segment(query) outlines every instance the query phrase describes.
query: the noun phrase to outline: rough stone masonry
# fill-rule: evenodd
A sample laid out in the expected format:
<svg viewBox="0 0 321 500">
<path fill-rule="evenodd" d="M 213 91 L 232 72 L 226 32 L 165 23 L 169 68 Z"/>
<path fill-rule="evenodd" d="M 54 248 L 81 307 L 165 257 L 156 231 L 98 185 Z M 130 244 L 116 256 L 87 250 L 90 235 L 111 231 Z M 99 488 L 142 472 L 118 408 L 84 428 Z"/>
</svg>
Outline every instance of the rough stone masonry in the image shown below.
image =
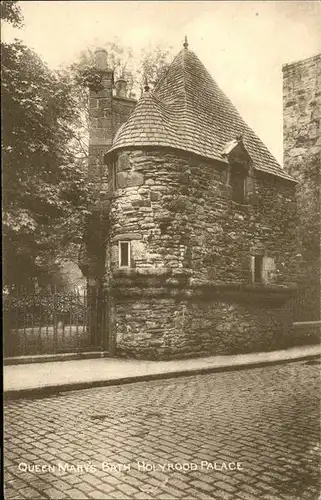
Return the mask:
<svg viewBox="0 0 321 500">
<path fill-rule="evenodd" d="M 321 233 L 321 198 L 320 194 L 321 178 L 321 54 L 300 61 L 294 62 L 283 67 L 284 139 L 284 165 L 287 171 L 297 179 L 298 183 L 297 189 L 298 221 L 298 250 L 300 254 L 298 302 L 295 311 L 295 318 L 297 322 L 321 320 L 321 297 L 320 293 L 321 283 L 320 243 Z M 320 329 L 320 324 L 315 327 Z"/>
<path fill-rule="evenodd" d="M 91 92 L 92 137 L 100 140 L 91 151 L 91 175 L 100 187 L 96 205 L 100 208 L 100 224 L 89 223 L 89 232 L 95 244 L 87 245 L 87 274 L 91 282 L 99 280 L 108 295 L 106 336 L 109 351 L 117 355 L 149 359 L 163 359 L 269 350 L 292 344 L 293 298 L 296 279 L 296 222 L 295 181 L 278 164 L 261 141 L 247 125 L 186 43 L 153 91 L 146 84 L 144 93 L 137 103 L 127 97 L 123 80 L 115 87 L 122 90 L 122 98 L 111 90 L 112 75 L 105 60 L 104 67 L 100 67 L 106 88 L 99 93 Z M 102 146 L 105 162 L 103 166 L 95 152 Z M 100 108 L 104 108 L 105 119 L 96 117 Z"/>
</svg>

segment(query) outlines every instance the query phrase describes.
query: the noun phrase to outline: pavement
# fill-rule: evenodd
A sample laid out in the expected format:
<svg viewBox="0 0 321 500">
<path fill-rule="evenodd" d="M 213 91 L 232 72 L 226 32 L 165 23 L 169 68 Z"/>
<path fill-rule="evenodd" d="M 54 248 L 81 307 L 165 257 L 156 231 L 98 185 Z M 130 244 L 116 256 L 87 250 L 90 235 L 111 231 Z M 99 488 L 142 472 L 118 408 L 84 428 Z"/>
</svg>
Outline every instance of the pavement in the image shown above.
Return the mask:
<svg viewBox="0 0 321 500">
<path fill-rule="evenodd" d="M 39 396 L 46 394 L 91 387 L 114 385 L 161 378 L 169 378 L 200 373 L 219 371 L 234 370 L 250 367 L 294 361 L 300 359 L 306 359 L 321 356 L 321 345 L 308 346 L 291 348 L 277 351 L 219 356 L 215 356 L 169 361 L 150 361 L 114 358 L 106 358 L 36 363 L 4 366 L 4 387 L 5 399 L 11 399 L 25 397 Z"/>
<path fill-rule="evenodd" d="M 241 370 L 184 376 L 177 378 L 142 381 L 130 384 L 70 391 L 35 399 L 23 399 L 7 401 L 4 406 L 4 479 L 6 500 L 34 499 L 179 500 L 318 500 L 320 490 L 320 360 L 295 360 L 294 362 L 245 368 Z"/>
</svg>

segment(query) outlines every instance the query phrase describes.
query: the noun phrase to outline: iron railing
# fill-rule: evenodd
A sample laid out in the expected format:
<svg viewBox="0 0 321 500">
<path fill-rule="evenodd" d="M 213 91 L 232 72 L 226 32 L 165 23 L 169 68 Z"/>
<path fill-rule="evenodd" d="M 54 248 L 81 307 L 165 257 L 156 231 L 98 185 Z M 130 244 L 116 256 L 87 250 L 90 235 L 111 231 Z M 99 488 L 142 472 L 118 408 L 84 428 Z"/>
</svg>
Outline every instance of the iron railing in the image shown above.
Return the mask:
<svg viewBox="0 0 321 500">
<path fill-rule="evenodd" d="M 300 267 L 297 285 L 297 290 L 294 305 L 294 321 L 297 322 L 318 321 L 321 319 L 320 314 L 321 305 L 320 284 L 320 267 L 316 265 L 316 262 L 303 262 Z"/>
<path fill-rule="evenodd" d="M 80 291 L 64 292 L 53 290 L 40 291 L 32 293 L 16 288 L 4 294 L 3 301 L 4 353 L 6 357 L 29 355 L 53 354 L 103 349 L 106 330 L 106 298 L 100 290 L 92 288 L 88 291 Z"/>
</svg>

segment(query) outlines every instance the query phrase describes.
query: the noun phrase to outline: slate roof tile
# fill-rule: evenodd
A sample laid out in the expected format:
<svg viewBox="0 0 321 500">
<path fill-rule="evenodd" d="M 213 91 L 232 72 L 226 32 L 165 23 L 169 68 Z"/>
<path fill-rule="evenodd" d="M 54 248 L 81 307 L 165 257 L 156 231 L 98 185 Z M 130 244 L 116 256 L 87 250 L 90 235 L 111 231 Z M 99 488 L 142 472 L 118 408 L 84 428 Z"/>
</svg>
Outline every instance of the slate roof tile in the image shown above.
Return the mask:
<svg viewBox="0 0 321 500">
<path fill-rule="evenodd" d="M 232 103 L 218 86 L 196 55 L 188 49 L 184 47 L 174 59 L 167 72 L 158 83 L 153 92 L 145 92 L 142 96 L 125 124 L 121 126 L 116 135 L 110 152 L 121 148 L 133 146 L 158 146 L 173 147 L 208 158 L 226 162 L 225 150 L 228 143 L 234 140 L 237 136 L 242 135 L 243 143 L 251 158 L 255 169 L 294 181 L 282 168 L 263 143 L 244 121 Z"/>
</svg>

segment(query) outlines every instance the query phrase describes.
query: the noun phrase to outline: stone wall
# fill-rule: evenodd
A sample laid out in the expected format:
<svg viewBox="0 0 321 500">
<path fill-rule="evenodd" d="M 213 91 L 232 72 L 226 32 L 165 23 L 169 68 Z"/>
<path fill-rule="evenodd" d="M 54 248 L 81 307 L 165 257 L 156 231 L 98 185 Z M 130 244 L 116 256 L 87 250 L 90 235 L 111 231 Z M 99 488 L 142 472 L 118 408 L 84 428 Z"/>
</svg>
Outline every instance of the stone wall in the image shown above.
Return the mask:
<svg viewBox="0 0 321 500">
<path fill-rule="evenodd" d="M 284 135 L 284 165 L 288 172 L 298 180 L 297 197 L 299 221 L 298 230 L 298 238 L 299 244 L 298 253 L 301 254 L 299 289 L 296 311 L 296 321 L 320 320 L 320 267 L 320 236 L 321 220 L 320 216 L 321 202 L 320 197 L 321 175 L 321 128 L 320 124 L 321 114 L 321 53 L 320 55 L 290 64 L 285 65 L 283 69 Z"/>
<path fill-rule="evenodd" d="M 91 181 L 97 183 L 97 187 L 98 191 L 108 190 L 108 170 L 104 162 L 104 156 L 112 144 L 113 139 L 120 126 L 127 120 L 137 101 L 130 98 L 124 97 L 123 98 L 113 95 L 114 86 L 113 75 L 112 71 L 106 70 L 101 72 L 102 76 L 101 84 L 103 88 L 97 92 L 90 89 L 89 108 L 89 177 Z"/>
<path fill-rule="evenodd" d="M 97 189 L 100 190 L 102 180 L 107 182 L 104 164 L 103 163 L 103 156 L 111 146 L 113 137 L 112 105 L 113 93 L 113 72 L 107 69 L 101 71 L 101 81 L 102 89 L 97 92 L 93 90 L 89 90 L 89 160 L 88 173 L 90 181 L 97 183 Z"/>
<path fill-rule="evenodd" d="M 136 268 L 167 268 L 173 271 L 189 270 L 194 278 L 213 280 L 217 282 L 229 282 L 248 283 L 250 279 L 250 257 L 259 251 L 275 259 L 276 269 L 271 282 L 282 283 L 295 281 L 295 251 L 296 209 L 294 201 L 295 184 L 255 172 L 252 178 L 251 197 L 248 204 L 243 205 L 232 202 L 227 177 L 227 166 L 212 162 L 207 163 L 197 158 L 160 151 L 145 152 L 133 150 L 119 155 L 117 169 L 118 188 L 111 203 L 110 212 L 112 258 L 111 270 L 118 270 L 118 239 L 132 240 L 133 252 L 132 266 Z"/>
<path fill-rule="evenodd" d="M 196 157 L 164 150 L 140 151 L 135 149 L 119 153 L 117 165 L 117 180 L 118 188 L 110 202 L 110 234 L 106 281 L 115 297 L 115 337 L 119 352 L 135 355 L 166 357 L 206 353 L 220 353 L 239 349 L 235 336 L 244 337 L 244 351 L 255 350 L 255 345 L 272 345 L 276 335 L 287 334 L 291 322 L 287 312 L 285 323 L 280 310 L 288 307 L 289 295 L 276 296 L 280 288 L 284 291 L 290 282 L 295 282 L 295 222 L 294 184 L 257 172 L 251 172 L 248 204 L 240 205 L 233 202 L 228 181 L 228 166 L 217 162 L 207 162 Z M 252 257 L 257 254 L 262 255 L 271 262 L 268 284 L 252 285 Z M 131 269 L 119 269 L 118 258 L 118 240 L 131 241 Z M 232 304 L 226 309 L 226 295 L 215 291 L 218 285 L 228 287 L 228 297 Z M 179 328 L 176 323 L 185 309 L 184 327 Z M 263 305 L 272 297 L 273 311 Z M 240 305 L 250 293 L 251 297 L 244 307 Z M 260 306 L 255 299 L 260 294 Z M 205 302 L 200 301 L 199 292 Z"/>
<path fill-rule="evenodd" d="M 230 297 L 219 294 L 218 296 L 189 299 L 164 297 L 158 298 L 140 298 L 139 300 L 123 299 L 117 301 L 116 309 L 117 353 L 120 355 L 146 359 L 170 359 L 197 356 L 224 355 L 249 352 L 269 351 L 293 345 L 291 322 L 292 314 L 290 301 L 267 301 L 266 296 L 260 300 L 244 300 L 244 296 Z"/>
</svg>

